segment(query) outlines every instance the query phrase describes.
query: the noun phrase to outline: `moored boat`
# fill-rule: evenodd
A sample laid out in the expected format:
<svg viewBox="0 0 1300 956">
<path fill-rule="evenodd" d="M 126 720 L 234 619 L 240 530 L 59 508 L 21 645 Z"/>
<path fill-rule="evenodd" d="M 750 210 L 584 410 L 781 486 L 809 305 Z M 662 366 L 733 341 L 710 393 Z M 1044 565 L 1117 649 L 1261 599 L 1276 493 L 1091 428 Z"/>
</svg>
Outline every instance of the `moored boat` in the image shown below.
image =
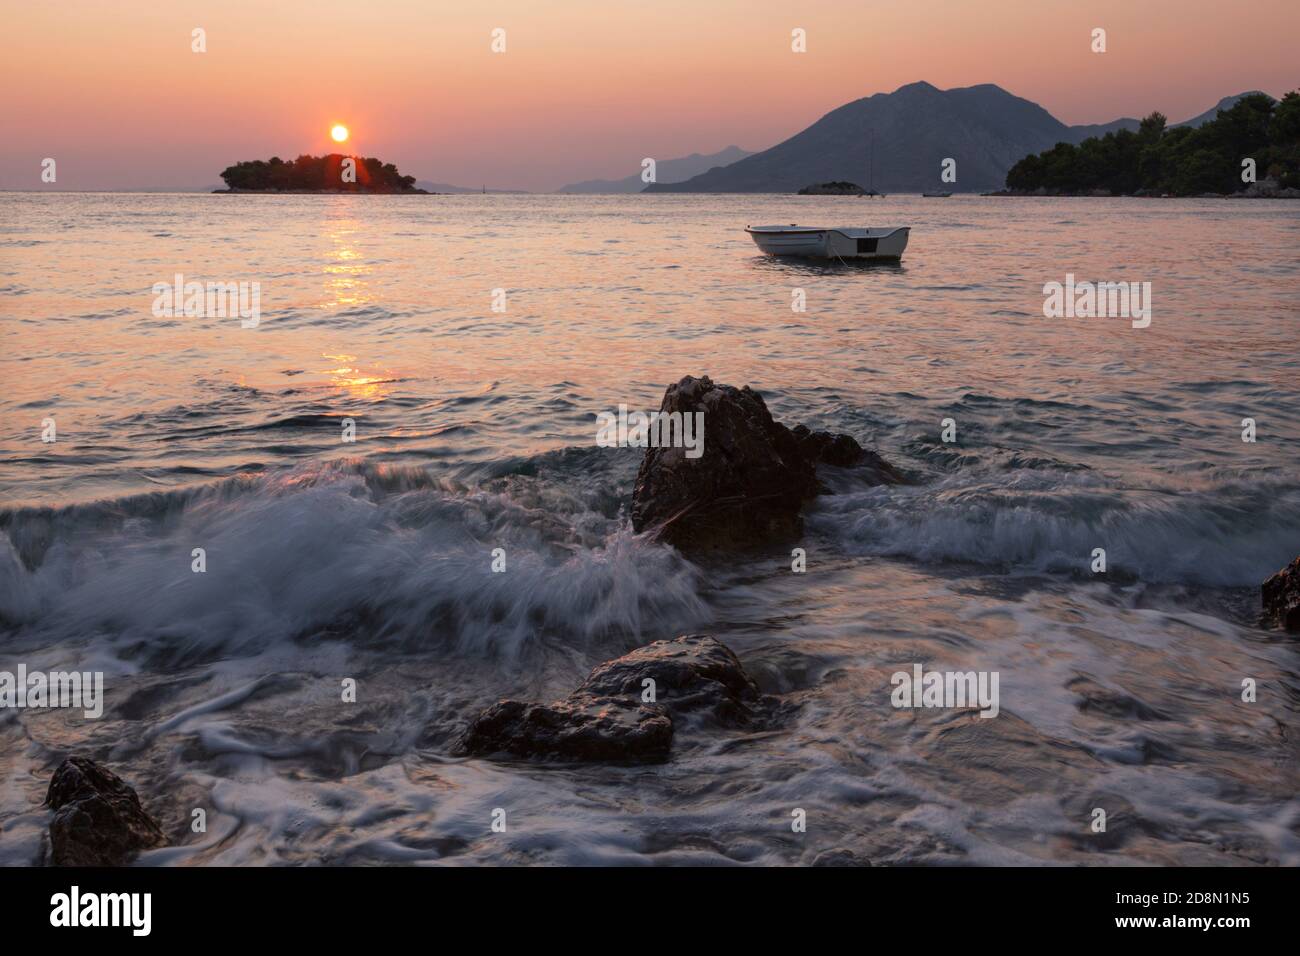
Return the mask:
<svg viewBox="0 0 1300 956">
<path fill-rule="evenodd" d="M 764 253 L 777 256 L 794 256 L 818 258 L 863 259 L 900 259 L 907 244 L 911 227 L 858 228 L 854 227 L 811 227 L 792 224 L 786 225 L 747 226 L 745 230 Z"/>
</svg>

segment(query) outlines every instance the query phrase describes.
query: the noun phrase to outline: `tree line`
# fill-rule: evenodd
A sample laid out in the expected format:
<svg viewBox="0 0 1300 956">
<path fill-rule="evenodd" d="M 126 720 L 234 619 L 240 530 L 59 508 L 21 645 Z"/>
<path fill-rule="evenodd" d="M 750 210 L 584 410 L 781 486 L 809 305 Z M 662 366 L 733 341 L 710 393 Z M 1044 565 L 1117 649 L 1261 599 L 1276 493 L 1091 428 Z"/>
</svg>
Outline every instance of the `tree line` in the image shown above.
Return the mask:
<svg viewBox="0 0 1300 956">
<path fill-rule="evenodd" d="M 1141 121 L 1138 131 L 1120 130 L 1076 144 L 1059 143 L 1051 149 L 1025 157 L 1009 170 L 1006 182 L 1008 190 L 1057 194 L 1084 194 L 1102 190 L 1118 195 L 1144 194 L 1185 196 L 1206 193 L 1228 194 L 1244 190 L 1251 185 L 1243 176 L 1246 160 L 1254 160 L 1255 178 L 1272 177 L 1281 188 L 1300 187 L 1300 92 L 1291 91 L 1278 102 L 1264 94 L 1249 94 L 1202 126 L 1166 128 L 1166 116 L 1156 111 Z"/>
<path fill-rule="evenodd" d="M 229 189 L 256 191 L 333 190 L 363 192 L 414 192 L 415 176 L 403 176 L 394 165 L 375 158 L 347 157 L 335 153 L 322 156 L 302 155 L 287 162 L 275 156 L 270 159 L 240 162 L 224 170 L 220 175 Z M 347 175 L 344 161 L 351 158 L 355 164 L 354 175 Z"/>
</svg>

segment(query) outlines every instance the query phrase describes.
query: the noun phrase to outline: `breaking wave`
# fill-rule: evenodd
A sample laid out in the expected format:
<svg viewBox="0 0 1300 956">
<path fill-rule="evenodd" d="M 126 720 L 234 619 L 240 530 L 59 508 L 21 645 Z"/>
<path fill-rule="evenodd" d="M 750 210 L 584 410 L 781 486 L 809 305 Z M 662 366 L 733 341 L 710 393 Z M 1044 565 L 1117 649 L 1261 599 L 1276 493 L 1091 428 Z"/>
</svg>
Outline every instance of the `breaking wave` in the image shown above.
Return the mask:
<svg viewBox="0 0 1300 956">
<path fill-rule="evenodd" d="M 414 648 L 447 644 L 478 654 L 516 654 L 536 637 L 553 636 L 570 643 L 667 632 L 705 617 L 696 569 L 675 552 L 634 535 L 597 481 L 551 484 L 527 474 L 505 475 L 473 490 L 411 468 L 394 468 L 355 460 L 236 478 L 200 487 L 63 508 L 0 511 L 0 618 L 25 632 L 76 640 L 104 636 L 140 643 L 172 660 L 226 653 L 255 653 L 273 642 L 321 637 L 399 643 Z M 492 571 L 495 548 L 506 570 Z M 200 548 L 206 571 L 192 570 Z"/>
<path fill-rule="evenodd" d="M 835 541 L 848 553 L 904 557 L 925 562 L 966 562 L 1013 570 L 1089 573 L 1094 548 L 1105 549 L 1108 571 L 1149 581 L 1229 587 L 1255 585 L 1292 559 L 1300 542 L 1300 488 L 1253 479 L 1246 481 L 1224 480 L 1176 490 L 1121 486 L 1097 473 L 1043 468 L 1006 470 L 975 468 L 944 476 L 930 484 L 876 487 L 823 497 L 809 517 L 810 527 Z"/>
</svg>

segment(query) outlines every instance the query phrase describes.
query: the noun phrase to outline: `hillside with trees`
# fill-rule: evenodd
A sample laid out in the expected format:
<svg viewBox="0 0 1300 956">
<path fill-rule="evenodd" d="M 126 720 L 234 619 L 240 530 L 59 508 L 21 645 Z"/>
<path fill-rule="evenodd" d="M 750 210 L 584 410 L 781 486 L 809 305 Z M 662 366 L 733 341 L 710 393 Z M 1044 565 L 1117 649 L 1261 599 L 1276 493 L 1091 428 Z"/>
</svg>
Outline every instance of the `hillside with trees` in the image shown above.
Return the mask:
<svg viewBox="0 0 1300 956">
<path fill-rule="evenodd" d="M 1123 129 L 1071 144 L 1062 142 L 1047 151 L 1027 156 L 1015 164 L 1006 175 L 1006 187 L 1012 193 L 1050 195 L 1159 195 L 1192 196 L 1204 194 L 1296 195 L 1289 191 L 1300 189 L 1300 92 L 1290 91 L 1279 102 L 1264 94 L 1250 94 L 1199 127 L 1167 127 L 1165 116 L 1157 111 L 1142 120 L 1136 132 Z M 1254 159 L 1258 186 L 1243 180 L 1243 160 Z"/>
</svg>

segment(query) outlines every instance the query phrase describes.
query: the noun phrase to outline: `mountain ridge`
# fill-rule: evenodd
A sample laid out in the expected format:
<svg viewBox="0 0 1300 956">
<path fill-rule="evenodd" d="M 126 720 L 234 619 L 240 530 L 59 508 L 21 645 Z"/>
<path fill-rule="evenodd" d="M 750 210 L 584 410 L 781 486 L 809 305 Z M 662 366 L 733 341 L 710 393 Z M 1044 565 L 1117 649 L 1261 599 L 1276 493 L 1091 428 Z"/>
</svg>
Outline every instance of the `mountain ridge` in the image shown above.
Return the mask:
<svg viewBox="0 0 1300 956">
<path fill-rule="evenodd" d="M 782 142 L 723 167 L 715 167 L 682 182 L 660 182 L 648 185 L 643 192 L 792 192 L 816 182 L 847 180 L 885 192 L 918 192 L 936 189 L 969 192 L 1001 189 L 1010 168 L 1021 159 L 1062 142 L 1074 144 L 1121 129 L 1137 130 L 1140 121 L 1126 117 L 1108 123 L 1068 126 L 1041 106 L 990 83 L 941 90 L 924 80 L 844 103 Z M 1225 98 L 1212 109 L 1179 125 L 1199 125 L 1247 93 Z M 941 178 L 942 162 L 950 158 L 956 161 L 956 182 L 946 183 Z"/>
<path fill-rule="evenodd" d="M 658 162 L 655 167 L 658 181 L 666 183 L 674 183 L 687 180 L 716 166 L 728 165 L 754 154 L 735 145 L 731 145 L 715 153 L 709 154 L 693 153 L 687 156 Z M 569 184 L 560 188 L 555 192 L 581 194 L 616 194 L 641 192 L 645 185 L 639 171 L 620 179 L 592 179 Z"/>
</svg>

